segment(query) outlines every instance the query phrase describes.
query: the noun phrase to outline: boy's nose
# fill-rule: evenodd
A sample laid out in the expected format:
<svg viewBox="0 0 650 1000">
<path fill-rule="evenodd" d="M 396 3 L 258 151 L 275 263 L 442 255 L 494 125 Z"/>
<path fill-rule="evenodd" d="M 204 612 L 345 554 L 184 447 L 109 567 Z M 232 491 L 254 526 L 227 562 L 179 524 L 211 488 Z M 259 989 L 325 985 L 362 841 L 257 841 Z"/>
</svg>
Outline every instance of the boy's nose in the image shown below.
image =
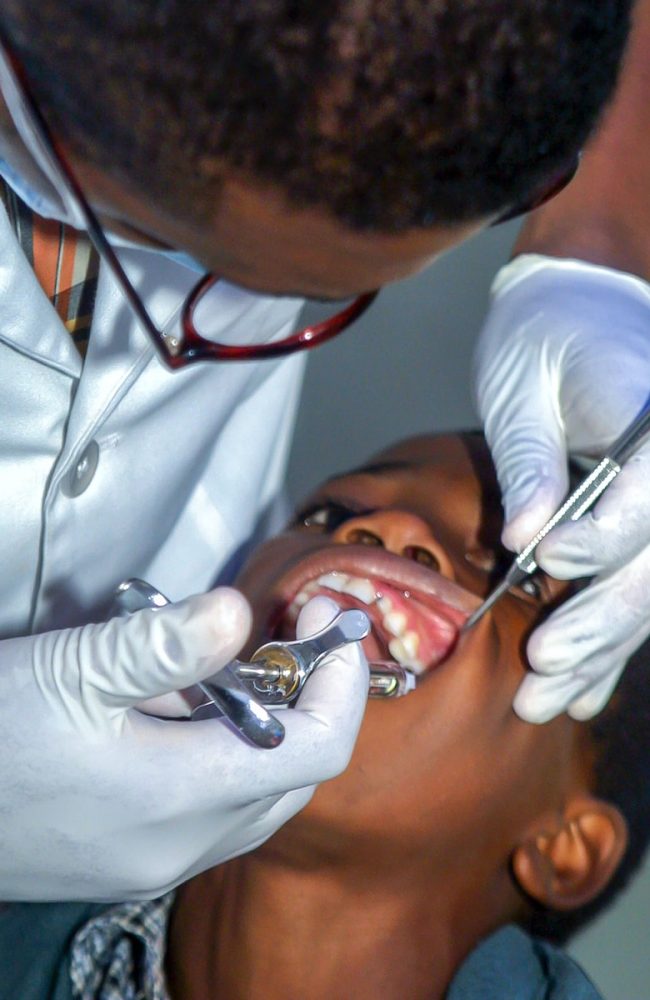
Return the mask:
<svg viewBox="0 0 650 1000">
<path fill-rule="evenodd" d="M 453 566 L 444 549 L 436 539 L 426 521 L 414 514 L 399 510 L 380 510 L 348 519 L 333 532 L 332 539 L 337 544 L 357 544 L 381 547 L 393 553 L 420 563 L 450 578 L 455 576 Z"/>
</svg>

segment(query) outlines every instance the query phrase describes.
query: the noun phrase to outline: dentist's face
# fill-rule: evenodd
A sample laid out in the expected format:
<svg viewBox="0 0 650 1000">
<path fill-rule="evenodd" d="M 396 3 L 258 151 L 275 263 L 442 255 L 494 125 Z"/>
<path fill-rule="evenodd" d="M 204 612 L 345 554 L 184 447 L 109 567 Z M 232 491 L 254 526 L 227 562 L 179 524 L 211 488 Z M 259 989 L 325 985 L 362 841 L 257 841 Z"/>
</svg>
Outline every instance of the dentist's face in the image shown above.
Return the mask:
<svg viewBox="0 0 650 1000">
<path fill-rule="evenodd" d="M 296 208 L 281 190 L 260 184 L 254 177 L 227 175 L 216 186 L 212 211 L 197 217 L 195 211 L 184 215 L 157 200 L 147 191 L 140 190 L 108 164 L 101 170 L 67 150 L 69 160 L 84 192 L 106 227 L 127 239 L 162 248 L 186 251 L 215 273 L 232 282 L 255 291 L 279 295 L 297 295 L 315 298 L 341 299 L 381 287 L 424 269 L 439 255 L 477 232 L 488 220 L 411 230 L 397 235 L 367 233 L 351 230 L 323 209 Z M 16 132 L 4 101 L 0 98 L 0 156 L 10 160 L 31 185 L 37 189 L 50 186 Z"/>
<path fill-rule="evenodd" d="M 252 600 L 258 630 L 251 643 L 259 643 L 270 632 L 291 636 L 299 608 L 313 593 L 328 593 L 343 607 L 361 607 L 370 615 L 374 634 L 364 643 L 368 659 L 397 660 L 415 668 L 421 676 L 417 691 L 397 701 L 370 702 L 350 768 L 339 778 L 321 786 L 309 808 L 288 826 L 287 837 L 312 838 L 315 844 L 362 843 L 370 856 L 401 857 L 404 850 L 452 855 L 475 847 L 478 830 L 486 846 L 501 845 L 546 810 L 551 814 L 575 783 L 585 781 L 580 727 L 565 715 L 542 727 L 524 723 L 512 712 L 512 699 L 525 673 L 524 644 L 531 627 L 562 594 L 566 586 L 543 577 L 508 595 L 469 633 L 459 636 L 460 625 L 488 592 L 496 574 L 508 560 L 499 543 L 501 520 L 499 495 L 487 448 L 479 437 L 452 436 L 412 440 L 380 456 L 381 465 L 329 481 L 312 497 L 293 526 L 260 549 L 238 583 Z"/>
</svg>

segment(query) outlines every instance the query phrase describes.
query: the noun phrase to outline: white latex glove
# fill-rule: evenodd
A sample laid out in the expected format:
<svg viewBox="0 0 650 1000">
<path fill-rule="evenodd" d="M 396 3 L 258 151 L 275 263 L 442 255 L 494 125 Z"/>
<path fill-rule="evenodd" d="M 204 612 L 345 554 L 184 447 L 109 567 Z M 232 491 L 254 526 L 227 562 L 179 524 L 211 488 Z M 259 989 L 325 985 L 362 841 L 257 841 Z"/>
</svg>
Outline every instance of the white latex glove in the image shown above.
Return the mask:
<svg viewBox="0 0 650 1000">
<path fill-rule="evenodd" d="M 3 816 L 0 826 L 0 898 L 125 900 L 157 896 L 193 874 L 259 845 L 310 800 L 314 784 L 339 773 L 348 765 L 368 694 L 368 670 L 358 644 L 330 654 L 307 683 L 295 709 L 282 714 L 287 736 L 278 748 L 264 751 L 247 745 L 218 719 L 195 722 L 159 720 L 132 708 L 143 699 L 187 686 L 209 675 L 237 654 L 250 629 L 249 605 L 237 591 L 224 588 L 154 611 L 148 610 L 100 624 L 0 642 L 0 800 Z M 331 601 L 303 608 L 311 632 L 333 618 Z"/>
<path fill-rule="evenodd" d="M 478 405 L 504 497 L 505 516 L 504 545 L 518 552 L 558 507 L 568 489 L 567 454 L 600 457 L 646 403 L 650 394 L 650 286 L 637 277 L 583 262 L 525 255 L 501 269 L 494 284 L 491 308 L 479 340 L 476 359 Z M 532 634 L 527 654 L 534 671 L 523 681 L 515 700 L 515 709 L 526 721 L 543 722 L 566 709 L 576 719 L 592 718 L 606 703 L 630 655 L 650 633 L 650 442 L 640 448 L 592 510 L 578 522 L 557 527 L 537 548 L 537 563 L 556 579 L 595 577 L 590 585 L 558 610 Z"/>
</svg>

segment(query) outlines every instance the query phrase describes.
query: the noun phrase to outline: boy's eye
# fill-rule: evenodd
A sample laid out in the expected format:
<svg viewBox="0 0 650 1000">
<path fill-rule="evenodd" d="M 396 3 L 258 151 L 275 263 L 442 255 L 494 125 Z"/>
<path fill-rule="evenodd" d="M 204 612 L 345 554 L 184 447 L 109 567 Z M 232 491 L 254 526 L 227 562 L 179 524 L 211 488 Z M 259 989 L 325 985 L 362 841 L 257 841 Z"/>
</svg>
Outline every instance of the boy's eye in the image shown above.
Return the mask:
<svg viewBox="0 0 650 1000">
<path fill-rule="evenodd" d="M 536 600 L 541 600 L 544 595 L 541 581 L 539 577 L 535 575 L 531 575 L 521 582 L 516 589 L 521 591 L 528 596 Z"/>
<path fill-rule="evenodd" d="M 308 527 L 316 528 L 325 533 L 331 532 L 348 520 L 365 512 L 361 509 L 354 509 L 347 505 L 336 501 L 321 501 L 298 514 L 297 521 Z"/>
</svg>

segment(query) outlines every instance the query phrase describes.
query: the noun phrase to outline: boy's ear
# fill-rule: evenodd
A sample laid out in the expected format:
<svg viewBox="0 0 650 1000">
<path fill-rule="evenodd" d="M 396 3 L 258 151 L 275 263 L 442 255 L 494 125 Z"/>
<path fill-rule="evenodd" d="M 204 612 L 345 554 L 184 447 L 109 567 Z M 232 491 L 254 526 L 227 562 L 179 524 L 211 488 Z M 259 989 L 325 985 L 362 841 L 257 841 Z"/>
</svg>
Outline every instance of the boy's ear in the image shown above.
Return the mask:
<svg viewBox="0 0 650 1000">
<path fill-rule="evenodd" d="M 586 796 L 572 800 L 554 830 L 545 829 L 527 839 L 514 850 L 512 857 L 512 871 L 521 888 L 527 895 L 550 909 L 567 910 L 579 908 L 594 899 L 604 890 L 618 866 L 626 849 L 628 839 L 627 826 L 621 812 L 612 804 Z"/>
</svg>

